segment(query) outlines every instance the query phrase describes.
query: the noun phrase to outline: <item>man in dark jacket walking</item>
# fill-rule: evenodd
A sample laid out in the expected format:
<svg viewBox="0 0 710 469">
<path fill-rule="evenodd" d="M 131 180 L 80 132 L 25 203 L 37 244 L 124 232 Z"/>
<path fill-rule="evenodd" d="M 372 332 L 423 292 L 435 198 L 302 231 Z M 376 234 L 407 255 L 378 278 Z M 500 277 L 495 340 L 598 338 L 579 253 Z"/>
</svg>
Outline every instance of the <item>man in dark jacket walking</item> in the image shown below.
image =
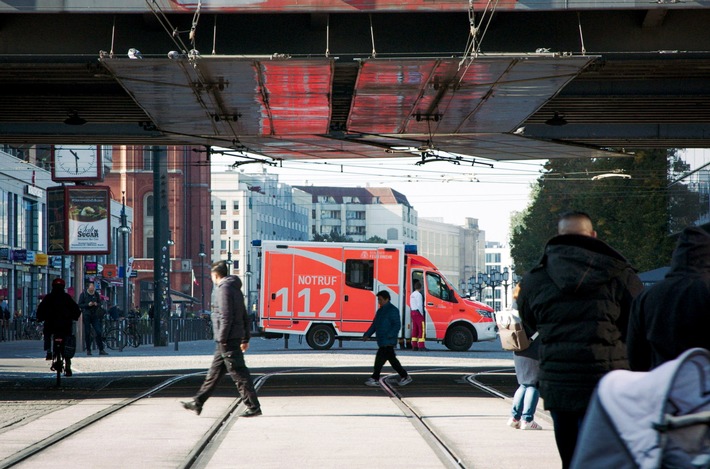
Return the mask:
<svg viewBox="0 0 710 469">
<path fill-rule="evenodd" d="M 249 370 L 246 366 L 243 353 L 248 350 L 250 337 L 248 316 L 243 295 L 241 279 L 234 275 L 229 275 L 226 262 L 220 261 L 213 264 L 211 271 L 213 284 L 216 289 L 211 317 L 216 348 L 211 366 L 201 387 L 193 399 L 182 403 L 184 408 L 195 412 L 199 415 L 205 402 L 211 395 L 225 373 L 229 373 L 235 383 L 242 401 L 247 407 L 239 416 L 243 417 L 254 417 L 262 414 L 260 406 Z"/>
<path fill-rule="evenodd" d="M 377 339 L 378 349 L 375 359 L 373 375 L 364 383 L 369 386 L 379 386 L 379 380 L 381 371 L 387 360 L 400 376 L 399 385 L 403 386 L 412 382 L 412 378 L 408 374 L 402 366 L 396 356 L 394 348 L 396 344 L 401 324 L 399 309 L 390 302 L 390 295 L 387 291 L 383 290 L 377 293 L 377 301 L 379 306 L 372 324 L 364 334 L 363 339 L 368 340 L 374 333 Z"/>
<path fill-rule="evenodd" d="M 64 338 L 73 334 L 73 321 L 78 320 L 81 314 L 80 308 L 71 296 L 65 292 L 65 282 L 62 278 L 57 278 L 52 281 L 52 291 L 46 295 L 40 303 L 37 310 L 37 321 L 44 321 L 44 347 L 47 354 L 47 360 L 52 360 L 51 335 Z M 72 376 L 71 363 L 71 359 L 66 358 L 66 365 L 65 372 L 66 376 Z"/>
<path fill-rule="evenodd" d="M 627 345 L 631 369 L 635 371 L 647 371 L 676 358 L 682 353 L 690 348 L 699 347 L 710 349 L 710 272 L 710 234 L 700 227 L 687 227 L 680 235 L 671 259 L 671 267 L 664 279 L 646 290 L 634 300 L 629 326 Z"/>
<path fill-rule="evenodd" d="M 608 372 L 615 369 L 628 369 L 625 339 L 632 299 L 642 291 L 642 284 L 626 259 L 607 244 L 597 239 L 590 217 L 584 212 L 570 212 L 561 217 L 558 224 L 558 234 L 547 243 L 540 264 L 526 275 L 521 283 L 518 305 L 522 320 L 526 326 L 539 332 L 540 347 L 540 391 L 545 406 L 553 418 L 556 442 L 564 468 L 569 467 L 576 444 L 578 430 L 597 382 Z"/>
</svg>

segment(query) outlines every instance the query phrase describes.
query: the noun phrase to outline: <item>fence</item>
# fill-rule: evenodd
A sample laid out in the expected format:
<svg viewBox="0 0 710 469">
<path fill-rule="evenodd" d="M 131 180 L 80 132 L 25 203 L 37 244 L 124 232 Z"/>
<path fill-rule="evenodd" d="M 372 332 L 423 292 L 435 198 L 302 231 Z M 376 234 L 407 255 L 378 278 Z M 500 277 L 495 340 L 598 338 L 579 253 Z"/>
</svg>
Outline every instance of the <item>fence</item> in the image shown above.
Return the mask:
<svg viewBox="0 0 710 469">
<path fill-rule="evenodd" d="M 161 321 L 160 336 L 165 345 L 170 342 L 180 341 L 178 342 L 212 339 L 212 328 L 209 320 L 198 318 L 185 319 L 179 318 L 172 318 L 168 321 Z M 42 340 L 43 324 L 32 318 L 18 318 L 11 320 L 8 324 L 4 322 L 0 324 L 0 340 Z M 102 324 L 104 333 L 118 326 L 125 330 L 129 325 L 140 337 L 140 344 L 154 344 L 154 324 L 152 319 L 143 319 L 103 320 Z M 83 338 L 78 338 L 81 344 L 83 344 Z"/>
</svg>

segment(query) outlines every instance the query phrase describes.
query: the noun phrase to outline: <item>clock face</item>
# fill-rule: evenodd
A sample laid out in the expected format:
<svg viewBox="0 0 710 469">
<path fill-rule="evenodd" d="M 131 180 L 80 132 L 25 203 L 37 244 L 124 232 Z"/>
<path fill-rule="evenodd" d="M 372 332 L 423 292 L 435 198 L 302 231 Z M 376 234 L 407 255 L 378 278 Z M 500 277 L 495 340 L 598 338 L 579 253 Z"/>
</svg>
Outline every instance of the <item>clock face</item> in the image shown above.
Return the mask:
<svg viewBox="0 0 710 469">
<path fill-rule="evenodd" d="M 54 147 L 53 158 L 53 180 L 71 181 L 101 180 L 101 173 L 100 150 L 97 145 L 59 145 Z"/>
</svg>

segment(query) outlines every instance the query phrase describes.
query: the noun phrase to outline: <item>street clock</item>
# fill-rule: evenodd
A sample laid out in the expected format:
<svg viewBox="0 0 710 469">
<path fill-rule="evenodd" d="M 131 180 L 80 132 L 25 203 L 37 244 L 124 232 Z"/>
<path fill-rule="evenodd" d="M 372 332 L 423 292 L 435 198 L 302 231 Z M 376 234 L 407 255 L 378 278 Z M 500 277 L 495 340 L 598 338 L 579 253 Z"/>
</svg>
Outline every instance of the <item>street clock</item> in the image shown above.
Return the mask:
<svg viewBox="0 0 710 469">
<path fill-rule="evenodd" d="M 60 182 L 63 181 L 100 181 L 103 179 L 100 147 L 97 145 L 55 145 L 52 154 L 52 180 Z"/>
</svg>

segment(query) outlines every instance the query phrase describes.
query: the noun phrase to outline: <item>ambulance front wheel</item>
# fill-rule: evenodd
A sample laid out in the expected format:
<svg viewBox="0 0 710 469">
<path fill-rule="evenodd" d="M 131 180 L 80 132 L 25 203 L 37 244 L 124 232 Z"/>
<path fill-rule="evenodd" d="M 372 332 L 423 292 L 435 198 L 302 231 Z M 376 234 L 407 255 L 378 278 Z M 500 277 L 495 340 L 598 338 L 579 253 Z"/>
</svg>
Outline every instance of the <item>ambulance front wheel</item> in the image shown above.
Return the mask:
<svg viewBox="0 0 710 469">
<path fill-rule="evenodd" d="M 450 327 L 445 336 L 444 343 L 447 348 L 453 351 L 466 351 L 470 349 L 475 339 L 474 333 L 468 326 L 458 324 Z"/>
<path fill-rule="evenodd" d="M 311 327 L 308 332 L 306 338 L 308 344 L 312 349 L 319 350 L 326 350 L 332 347 L 336 339 L 335 332 L 331 326 L 323 324 L 318 324 Z"/>
</svg>

